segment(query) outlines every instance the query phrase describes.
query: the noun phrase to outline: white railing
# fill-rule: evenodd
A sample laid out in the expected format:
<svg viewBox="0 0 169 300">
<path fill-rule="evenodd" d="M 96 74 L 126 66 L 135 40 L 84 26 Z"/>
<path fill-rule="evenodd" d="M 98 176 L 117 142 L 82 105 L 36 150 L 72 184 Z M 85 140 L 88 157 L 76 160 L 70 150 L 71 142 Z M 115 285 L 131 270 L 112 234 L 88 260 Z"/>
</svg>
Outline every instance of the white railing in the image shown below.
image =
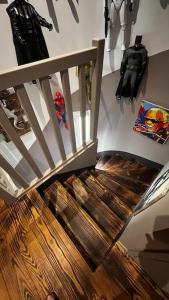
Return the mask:
<svg viewBox="0 0 169 300">
<path fill-rule="evenodd" d="M 67 166 L 72 164 L 94 145 L 97 145 L 97 133 L 99 109 L 101 88 L 104 48 L 104 40 L 94 39 L 92 45 L 92 47 L 84 50 L 61 56 L 52 58 L 22 66 L 0 73 L 0 91 L 13 87 L 17 95 L 21 105 L 28 118 L 29 122 L 44 155 L 50 168 L 43 174 L 37 162 L 33 158 L 18 134 L 11 124 L 2 107 L 0 105 L 0 124 L 10 138 L 36 175 L 36 179 L 29 183 L 21 176 L 1 154 L 0 157 L 0 166 L 20 187 L 16 193 L 12 195 L 8 190 L 0 187 L 0 197 L 4 199 L 9 204 L 25 193 L 31 188 L 39 185 L 58 172 L 60 172 L 64 169 L 68 170 Z M 61 160 L 56 165 L 38 121 L 24 84 L 36 79 L 40 82 L 41 90 L 49 114 L 53 132 L 59 149 Z M 66 156 L 66 152 L 57 118 L 56 118 L 54 105 L 52 101 L 53 97 L 51 89 L 49 75 L 60 72 L 62 86 L 69 126 L 70 138 L 72 152 Z M 82 147 L 77 149 L 73 116 L 71 91 L 70 91 L 69 68 L 79 66 L 79 95 L 80 109 L 81 125 Z M 90 131 L 90 140 L 86 141 L 86 122 L 85 124 L 86 110 L 85 65 L 92 60 L 94 66 L 92 80 L 92 93 Z M 95 147 L 95 156 L 96 152 L 97 147 Z"/>
</svg>

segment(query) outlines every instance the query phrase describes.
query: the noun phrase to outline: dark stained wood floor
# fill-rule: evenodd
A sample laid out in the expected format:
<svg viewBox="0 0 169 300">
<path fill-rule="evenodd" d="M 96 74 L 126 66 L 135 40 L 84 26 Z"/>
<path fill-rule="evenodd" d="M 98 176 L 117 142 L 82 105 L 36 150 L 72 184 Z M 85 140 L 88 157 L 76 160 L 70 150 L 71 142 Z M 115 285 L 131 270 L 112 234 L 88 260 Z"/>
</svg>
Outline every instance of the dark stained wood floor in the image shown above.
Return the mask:
<svg viewBox="0 0 169 300">
<path fill-rule="evenodd" d="M 18 202 L 8 209 L 0 199 L 0 300 L 43 300 L 49 292 L 54 290 L 62 300 L 88 300 L 152 300 L 168 299 L 127 254 L 121 243 L 115 242 L 117 234 L 122 230 L 127 218 L 131 216 L 133 207 L 139 200 L 140 191 L 138 187 L 134 190 L 134 184 L 130 176 L 121 174 L 118 182 L 118 174 L 112 175 L 113 171 L 108 174 L 99 173 L 95 171 L 91 172 L 86 171 L 78 177 L 72 176 L 61 184 L 58 180 L 46 190 L 45 201 L 50 202 L 54 215 L 36 190 L 31 191 Z M 126 186 L 129 179 L 131 186 Z M 139 180 L 144 181 L 141 174 Z"/>
</svg>

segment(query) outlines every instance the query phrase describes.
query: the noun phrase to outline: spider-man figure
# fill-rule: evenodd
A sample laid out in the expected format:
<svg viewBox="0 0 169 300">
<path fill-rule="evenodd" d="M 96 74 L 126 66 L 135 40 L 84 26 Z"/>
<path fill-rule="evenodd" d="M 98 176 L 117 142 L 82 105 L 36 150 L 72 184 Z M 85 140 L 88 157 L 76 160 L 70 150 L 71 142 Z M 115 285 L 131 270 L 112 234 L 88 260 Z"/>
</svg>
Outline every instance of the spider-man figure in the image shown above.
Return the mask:
<svg viewBox="0 0 169 300">
<path fill-rule="evenodd" d="M 69 129 L 69 126 L 66 119 L 65 104 L 63 94 L 62 96 L 61 92 L 57 91 L 55 94 L 56 98 L 54 98 L 55 111 L 56 109 L 55 113 L 58 119 L 59 124 L 60 124 L 62 120 L 66 129 Z"/>
</svg>

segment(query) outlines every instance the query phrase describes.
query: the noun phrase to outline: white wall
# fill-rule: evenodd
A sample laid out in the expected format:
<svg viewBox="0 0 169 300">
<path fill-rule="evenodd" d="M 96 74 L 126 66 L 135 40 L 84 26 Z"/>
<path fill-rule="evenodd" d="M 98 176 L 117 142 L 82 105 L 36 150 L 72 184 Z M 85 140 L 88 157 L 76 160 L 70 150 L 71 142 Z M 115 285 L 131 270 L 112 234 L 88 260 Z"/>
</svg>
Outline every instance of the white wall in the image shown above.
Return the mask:
<svg viewBox="0 0 169 300">
<path fill-rule="evenodd" d="M 132 218 L 131 221 L 120 238 L 120 240 L 127 249 L 130 256 L 133 257 L 140 266 L 154 281 L 158 286 L 166 292 L 169 293 L 169 273 L 168 269 L 169 257 L 169 242 L 168 238 L 169 230 L 169 218 L 168 214 L 169 206 L 169 193 L 164 196 L 164 197 L 154 204 Z"/>
<path fill-rule="evenodd" d="M 119 71 L 117 71 L 112 74 L 107 75 L 103 78 L 101 100 L 99 123 L 98 138 L 99 140 L 98 151 L 115 150 L 125 151 L 143 157 L 161 164 L 167 163 L 169 159 L 169 139 L 164 145 L 160 144 L 141 134 L 134 131 L 133 129 L 140 105 L 141 100 L 147 100 L 151 102 L 162 106 L 169 109 L 169 84 L 168 80 L 169 64 L 169 50 L 152 56 L 150 59 L 148 73 L 142 83 L 140 92 L 137 99 L 131 103 L 126 99 L 123 98 L 119 101 L 116 100 L 115 95 L 116 90 L 119 80 Z"/>
<path fill-rule="evenodd" d="M 40 14 L 48 20 L 52 22 L 51 16 L 56 15 L 59 32 L 57 32 L 55 28 L 51 33 L 47 29 L 43 29 L 49 52 L 51 57 L 57 55 L 80 49 L 91 45 L 91 41 L 93 37 L 104 37 L 104 19 L 103 15 L 104 9 L 104 1 L 100 0 L 64 0 L 60 1 L 54 0 L 44 0 L 38 1 L 34 0 L 30 0 Z M 137 22 L 132 28 L 132 35 L 131 40 L 133 44 L 136 34 L 142 34 L 147 48 L 150 55 L 169 49 L 168 29 L 169 27 L 169 5 L 164 9 L 161 4 L 168 3 L 168 0 L 140 0 L 140 4 L 137 17 Z M 0 70 L 12 67 L 17 65 L 14 47 L 13 46 L 12 37 L 9 18 L 6 12 L 6 7 L 13 1 L 7 0 L 8 4 L 1 4 L 1 3 L 6 1 L 0 1 L 0 27 L 1 47 Z M 117 46 L 114 52 L 110 54 L 108 53 L 105 54 L 105 61 L 104 70 L 106 73 L 110 71 L 110 65 L 112 66 L 111 70 L 119 68 L 122 54 L 120 49 L 121 45 L 121 39 L 119 36 Z M 112 60 L 114 57 L 114 68 Z M 51 11 L 53 6 L 55 11 Z"/>
</svg>

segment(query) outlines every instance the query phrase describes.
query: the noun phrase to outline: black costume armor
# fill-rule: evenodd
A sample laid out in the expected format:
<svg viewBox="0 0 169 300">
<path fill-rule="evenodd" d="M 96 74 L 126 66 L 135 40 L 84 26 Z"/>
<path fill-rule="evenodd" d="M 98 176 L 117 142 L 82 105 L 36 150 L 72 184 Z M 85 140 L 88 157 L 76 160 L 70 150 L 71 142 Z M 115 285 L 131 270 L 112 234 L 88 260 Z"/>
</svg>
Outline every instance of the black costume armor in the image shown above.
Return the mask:
<svg viewBox="0 0 169 300">
<path fill-rule="evenodd" d="M 7 12 L 10 18 L 13 35 L 13 39 L 16 51 L 17 58 L 18 62 L 18 65 L 20 65 L 28 63 L 47 58 L 49 57 L 49 55 L 43 34 L 41 28 L 42 25 L 50 30 L 54 27 L 50 24 L 36 12 L 35 8 L 30 4 L 24 0 L 16 0 L 10 4 L 7 9 Z"/>
<path fill-rule="evenodd" d="M 116 94 L 117 98 L 121 98 L 121 96 L 125 97 L 129 97 L 132 99 L 137 96 L 138 88 L 145 71 L 148 61 L 148 54 L 146 48 L 141 44 L 139 45 L 133 45 L 135 46 L 129 48 L 124 52 L 123 59 L 121 65 L 120 73 L 121 77 L 120 81 Z"/>
</svg>

